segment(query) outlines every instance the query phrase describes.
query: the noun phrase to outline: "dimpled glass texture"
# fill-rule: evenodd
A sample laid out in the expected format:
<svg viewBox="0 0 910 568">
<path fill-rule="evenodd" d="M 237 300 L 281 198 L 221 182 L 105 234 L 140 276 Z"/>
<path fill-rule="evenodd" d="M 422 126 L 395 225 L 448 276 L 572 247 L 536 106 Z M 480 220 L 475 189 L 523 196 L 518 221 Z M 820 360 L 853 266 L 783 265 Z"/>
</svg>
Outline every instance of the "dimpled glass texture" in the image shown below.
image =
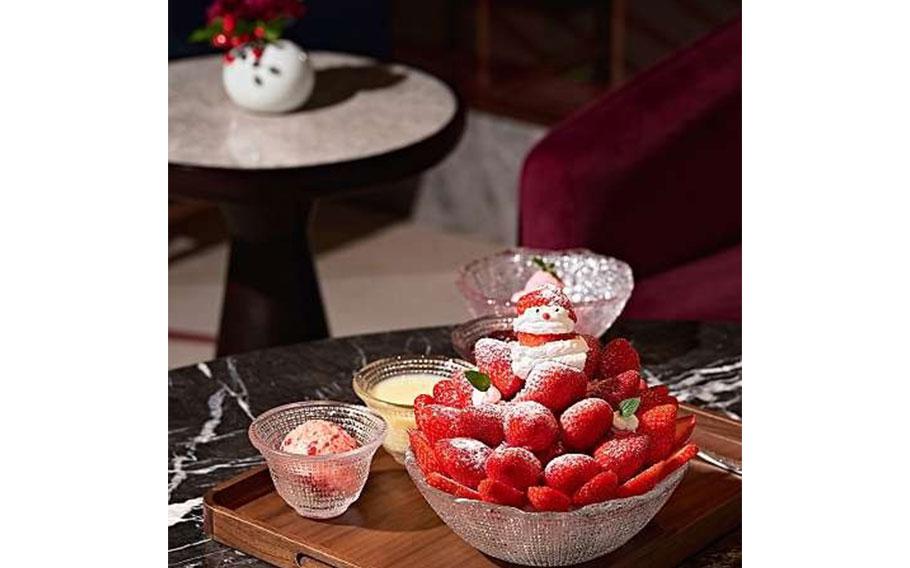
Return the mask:
<svg viewBox="0 0 910 568">
<path fill-rule="evenodd" d="M 416 427 L 413 405 L 396 404 L 375 398 L 371 393 L 374 386 L 388 378 L 401 375 L 418 374 L 438 375 L 442 379 L 451 377 L 455 371 L 463 369 L 475 369 L 468 362 L 443 356 L 425 355 L 402 355 L 378 360 L 370 363 L 355 373 L 353 380 L 353 390 L 368 406 L 381 414 L 388 424 L 388 434 L 382 447 L 399 463 L 404 463 L 404 453 L 409 444 L 407 430 Z"/>
<path fill-rule="evenodd" d="M 474 355 L 474 346 L 479 339 L 486 338 L 493 338 L 505 341 L 512 341 L 516 340 L 512 327 L 514 316 L 484 316 L 455 326 L 451 334 L 451 341 L 456 352 L 465 360 L 476 363 Z"/>
<path fill-rule="evenodd" d="M 513 563 L 532 566 L 560 566 L 584 562 L 604 555 L 620 547 L 646 526 L 668 500 L 685 475 L 688 463 L 672 473 L 649 492 L 642 495 L 608 501 L 591 505 L 569 512 L 528 512 L 511 507 L 455 497 L 426 484 L 423 476 L 409 449 L 405 463 L 408 472 L 418 489 L 432 508 L 446 525 L 471 546 L 490 556 Z"/>
<path fill-rule="evenodd" d="M 539 268 L 531 259 L 538 257 L 553 265 L 565 284 L 565 292 L 573 303 L 578 320 L 576 326 L 577 332 L 598 337 L 604 333 L 620 314 L 631 294 L 633 287 L 632 270 L 627 264 L 617 259 L 596 254 L 586 249 L 571 249 L 559 251 L 523 248 L 514 248 L 473 261 L 461 267 L 457 284 L 473 317 L 489 315 L 504 316 L 516 315 L 511 296 L 524 288 L 526 282 Z"/>
<path fill-rule="evenodd" d="M 331 518 L 343 514 L 352 503 L 358 499 L 367 479 L 372 458 L 385 437 L 387 427 L 382 417 L 374 411 L 363 406 L 331 401 L 313 401 L 288 404 L 269 410 L 255 419 L 249 429 L 249 439 L 265 458 L 278 494 L 301 516 L 318 519 Z M 304 422 L 316 419 L 336 423 L 355 439 L 360 446 L 350 451 L 327 455 L 311 456 L 288 453 L 280 450 L 280 444 L 286 434 Z"/>
</svg>

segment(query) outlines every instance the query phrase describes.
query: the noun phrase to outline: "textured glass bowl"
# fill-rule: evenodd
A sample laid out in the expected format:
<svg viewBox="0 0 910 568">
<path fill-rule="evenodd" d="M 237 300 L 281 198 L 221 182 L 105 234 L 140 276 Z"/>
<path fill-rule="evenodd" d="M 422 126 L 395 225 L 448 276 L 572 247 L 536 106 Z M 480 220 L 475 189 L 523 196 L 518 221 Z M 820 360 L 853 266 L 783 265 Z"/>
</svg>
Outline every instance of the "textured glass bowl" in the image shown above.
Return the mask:
<svg viewBox="0 0 910 568">
<path fill-rule="evenodd" d="M 451 341 L 456 352 L 464 359 L 469 362 L 476 363 L 474 356 L 474 346 L 479 339 L 490 337 L 506 341 L 516 340 L 512 327 L 514 316 L 484 316 L 455 326 L 451 334 Z"/>
<path fill-rule="evenodd" d="M 559 251 L 523 248 L 513 248 L 473 261 L 461 267 L 457 284 L 473 317 L 489 315 L 511 316 L 516 314 L 511 298 L 514 293 L 523 289 L 528 279 L 539 269 L 532 260 L 535 256 L 553 264 L 566 286 L 564 290 L 573 303 L 578 320 L 576 327 L 578 332 L 600 337 L 618 317 L 632 293 L 633 285 L 632 270 L 627 264 L 617 259 L 596 254 L 586 249 L 571 249 Z"/>
<path fill-rule="evenodd" d="M 387 427 L 382 417 L 374 411 L 363 406 L 331 401 L 296 402 L 274 408 L 257 417 L 249 428 L 249 437 L 253 445 L 265 458 L 277 492 L 301 516 L 319 519 L 331 518 L 343 514 L 352 503 L 358 499 L 367 479 L 372 458 L 385 436 Z M 315 419 L 336 423 L 358 441 L 359 447 L 346 452 L 317 456 L 293 454 L 280 450 L 280 444 L 287 433 L 306 421 Z"/>
<path fill-rule="evenodd" d="M 408 450 L 405 463 L 408 472 L 421 494 L 445 524 L 470 545 L 490 556 L 513 563 L 535 566 L 560 566 L 584 562 L 601 556 L 619 548 L 644 528 L 668 500 L 685 475 L 688 464 L 672 473 L 649 492 L 638 496 L 613 500 L 588 506 L 569 512 L 528 512 L 511 507 L 455 497 L 426 484 L 412 454 Z"/>
<path fill-rule="evenodd" d="M 358 397 L 368 406 L 378 412 L 388 424 L 388 433 L 382 447 L 399 463 L 404 463 L 404 453 L 409 444 L 407 430 L 416 427 L 416 421 L 412 404 L 403 405 L 378 399 L 371 394 L 373 387 L 384 380 L 394 376 L 419 373 L 424 374 L 437 375 L 442 379 L 450 377 L 456 370 L 476 368 L 468 362 L 443 356 L 423 355 L 402 355 L 378 360 L 370 363 L 355 373 L 353 380 L 353 388 Z"/>
</svg>

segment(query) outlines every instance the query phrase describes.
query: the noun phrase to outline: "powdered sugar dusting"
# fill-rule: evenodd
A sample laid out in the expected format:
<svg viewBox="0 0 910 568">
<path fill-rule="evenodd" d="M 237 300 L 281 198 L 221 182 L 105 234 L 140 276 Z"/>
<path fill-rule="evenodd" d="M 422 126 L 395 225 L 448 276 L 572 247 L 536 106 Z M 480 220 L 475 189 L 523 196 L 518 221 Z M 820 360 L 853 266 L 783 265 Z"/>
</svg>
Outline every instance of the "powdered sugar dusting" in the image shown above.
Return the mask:
<svg viewBox="0 0 910 568">
<path fill-rule="evenodd" d="M 530 293 L 523 295 L 519 302 L 517 308 L 519 314 L 523 313 L 528 307 L 544 305 L 557 305 L 563 307 L 570 313 L 570 317 L 575 321 L 574 307 L 571 301 L 561 288 L 550 284 L 544 284 L 544 285 Z"/>
<path fill-rule="evenodd" d="M 513 403 L 507 406 L 504 413 L 505 420 L 515 420 L 523 417 L 529 419 L 552 417 L 552 413 L 546 406 L 534 401 L 524 401 Z"/>
<path fill-rule="evenodd" d="M 568 453 L 555 458 L 548 463 L 545 469 L 545 473 L 550 474 L 559 469 L 572 469 L 584 467 L 591 467 L 591 463 L 596 464 L 596 460 L 588 455 L 577 453 Z"/>
<path fill-rule="evenodd" d="M 583 413 L 591 410 L 597 407 L 601 407 L 610 408 L 610 405 L 605 400 L 598 398 L 586 398 L 577 402 L 567 409 L 563 415 L 568 414 Z"/>
<path fill-rule="evenodd" d="M 532 393 L 537 392 L 544 387 L 546 383 L 552 380 L 554 375 L 558 373 L 571 372 L 581 372 L 576 368 L 558 361 L 549 360 L 545 360 L 537 363 L 533 368 L 527 378 L 522 389 L 516 394 L 516 399 L 520 399 Z"/>
<path fill-rule="evenodd" d="M 474 356 L 479 366 L 484 367 L 488 367 L 498 360 L 509 361 L 511 356 L 511 351 L 509 343 L 497 339 L 489 338 L 482 338 L 475 343 L 474 350 Z"/>
<path fill-rule="evenodd" d="M 574 368 L 583 372 L 586 363 L 588 348 L 587 342 L 579 336 L 572 339 L 547 342 L 541 345 L 532 347 L 521 345 L 518 341 L 510 344 L 511 367 L 514 374 L 521 378 L 528 379 L 539 372 L 553 372 L 554 367 L 544 365 L 553 363 Z"/>
<path fill-rule="evenodd" d="M 472 469 L 482 469 L 492 450 L 484 443 L 471 438 L 453 438 L 448 440 L 448 444 L 457 451 L 454 455 L 449 454 L 451 458 L 458 460 L 462 464 Z"/>
</svg>

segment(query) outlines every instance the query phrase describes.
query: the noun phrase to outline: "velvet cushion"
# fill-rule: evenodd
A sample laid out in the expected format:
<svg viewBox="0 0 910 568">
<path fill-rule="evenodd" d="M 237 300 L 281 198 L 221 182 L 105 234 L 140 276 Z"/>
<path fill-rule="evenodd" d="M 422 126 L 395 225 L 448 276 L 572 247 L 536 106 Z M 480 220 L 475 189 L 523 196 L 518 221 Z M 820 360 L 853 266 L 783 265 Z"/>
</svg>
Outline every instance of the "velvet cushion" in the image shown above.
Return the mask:
<svg viewBox="0 0 910 568">
<path fill-rule="evenodd" d="M 520 242 L 526 246 L 557 249 L 583 246 L 630 262 L 638 280 L 732 246 L 741 241 L 741 25 L 738 20 L 675 55 L 556 126 L 530 153 L 524 165 L 520 189 Z"/>
<path fill-rule="evenodd" d="M 686 319 L 708 321 L 741 321 L 741 246 L 736 246 L 702 259 L 678 267 L 635 283 L 634 291 L 622 315 L 624 318 L 643 319 Z"/>
</svg>

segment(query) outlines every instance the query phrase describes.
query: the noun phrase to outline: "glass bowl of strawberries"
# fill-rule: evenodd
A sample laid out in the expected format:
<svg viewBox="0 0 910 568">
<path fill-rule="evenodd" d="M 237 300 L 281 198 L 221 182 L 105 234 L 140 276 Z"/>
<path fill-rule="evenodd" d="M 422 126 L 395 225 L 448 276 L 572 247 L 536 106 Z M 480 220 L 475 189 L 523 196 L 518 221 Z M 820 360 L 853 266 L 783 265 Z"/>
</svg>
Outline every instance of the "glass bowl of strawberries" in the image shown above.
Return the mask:
<svg viewBox="0 0 910 568">
<path fill-rule="evenodd" d="M 475 490 L 470 490 L 459 496 L 438 488 L 440 484 L 429 485 L 413 454 L 409 449 L 405 462 L 408 472 L 421 494 L 444 523 L 471 546 L 490 556 L 512 563 L 533 566 L 561 566 L 585 562 L 607 554 L 623 545 L 645 527 L 669 499 L 686 474 L 688 464 L 683 465 L 659 481 L 651 490 L 639 495 L 591 504 L 574 510 L 541 512 L 483 501 Z M 547 500 L 546 490 L 531 489 L 543 493 L 537 501 Z M 551 497 L 555 507 L 561 507 L 558 497 Z"/>
<path fill-rule="evenodd" d="M 526 294 L 517 304 L 515 339 L 481 338 L 473 348 L 477 369 L 458 372 L 438 383 L 433 395 L 415 399 L 416 429 L 411 430 L 404 464 L 418 489 L 437 514 L 461 538 L 484 553 L 506 561 L 535 566 L 573 564 L 599 557 L 623 545 L 648 523 L 672 495 L 699 449 L 689 441 L 695 427 L 695 416 L 679 416 L 679 403 L 664 385 L 649 386 L 642 378 L 640 358 L 630 341 L 619 337 L 602 346 L 598 339 L 574 333 L 572 303 L 558 288 L 550 287 Z M 457 397 L 446 394 L 478 391 Z"/>
<path fill-rule="evenodd" d="M 521 292 L 544 282 L 561 285 L 573 303 L 578 316 L 577 332 L 599 337 L 609 328 L 622 311 L 632 292 L 634 284 L 632 270 L 625 262 L 581 248 L 555 251 L 542 249 L 512 248 L 471 262 L 461 267 L 456 282 L 473 317 L 513 315 L 517 298 Z"/>
</svg>

